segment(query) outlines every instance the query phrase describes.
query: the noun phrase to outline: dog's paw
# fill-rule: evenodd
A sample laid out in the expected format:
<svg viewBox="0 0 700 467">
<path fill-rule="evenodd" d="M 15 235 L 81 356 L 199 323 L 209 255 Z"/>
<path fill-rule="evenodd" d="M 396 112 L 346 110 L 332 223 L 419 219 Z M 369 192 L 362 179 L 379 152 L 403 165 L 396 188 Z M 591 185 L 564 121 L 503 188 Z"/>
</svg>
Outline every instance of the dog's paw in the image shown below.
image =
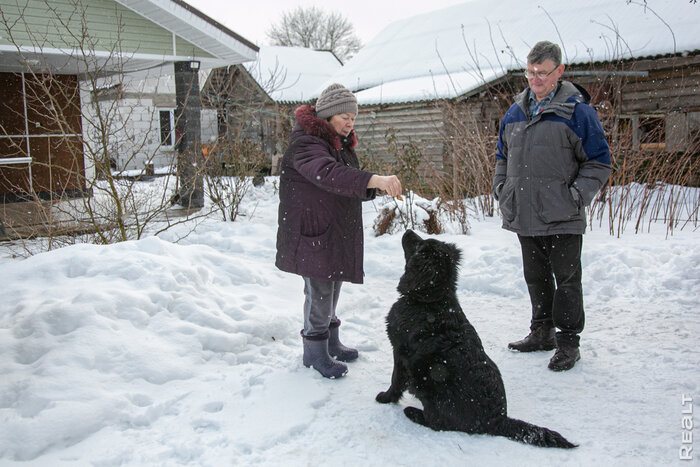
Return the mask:
<svg viewBox="0 0 700 467">
<path fill-rule="evenodd" d="M 385 392 L 380 392 L 375 398 L 377 402 L 382 403 L 394 403 L 398 401 L 399 397 L 393 394 L 389 391 L 383 391 Z"/>
<path fill-rule="evenodd" d="M 412 421 L 416 423 L 424 426 L 428 426 L 425 419 L 423 411 L 414 407 L 409 407 L 404 408 L 404 415 Z"/>
</svg>

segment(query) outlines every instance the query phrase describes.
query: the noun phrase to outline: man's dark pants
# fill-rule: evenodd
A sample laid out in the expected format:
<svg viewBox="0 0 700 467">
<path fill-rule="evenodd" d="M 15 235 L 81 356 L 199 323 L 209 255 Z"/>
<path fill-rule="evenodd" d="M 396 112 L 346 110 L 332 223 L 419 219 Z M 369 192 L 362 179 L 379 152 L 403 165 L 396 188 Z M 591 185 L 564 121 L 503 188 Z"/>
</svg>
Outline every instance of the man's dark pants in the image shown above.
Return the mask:
<svg viewBox="0 0 700 467">
<path fill-rule="evenodd" d="M 518 235 L 522 251 L 524 277 L 527 285 L 532 305 L 531 331 L 541 326 L 558 328 L 556 336 L 558 347 L 570 346 L 579 347 L 579 333 L 583 330 L 585 318 L 583 305 L 581 256 L 583 235 L 567 234 L 528 237 Z"/>
</svg>

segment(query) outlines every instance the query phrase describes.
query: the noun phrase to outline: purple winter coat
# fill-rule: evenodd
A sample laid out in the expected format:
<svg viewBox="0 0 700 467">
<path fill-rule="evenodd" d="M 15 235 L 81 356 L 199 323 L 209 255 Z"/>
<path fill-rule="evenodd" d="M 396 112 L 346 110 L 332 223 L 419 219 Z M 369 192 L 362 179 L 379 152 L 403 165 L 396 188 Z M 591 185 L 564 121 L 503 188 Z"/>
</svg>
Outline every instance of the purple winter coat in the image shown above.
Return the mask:
<svg viewBox="0 0 700 467">
<path fill-rule="evenodd" d="M 366 187 L 373 174 L 359 169 L 359 162 L 354 151 L 357 142 L 354 131 L 346 138 L 342 138 L 325 119 L 316 118 L 314 106 L 304 105 L 295 110 L 296 124 L 289 138 L 290 144 L 282 160 L 280 180 L 276 265 L 280 270 L 315 279 L 333 281 L 363 282 L 363 242 L 362 201 L 374 199 L 377 191 Z"/>
</svg>

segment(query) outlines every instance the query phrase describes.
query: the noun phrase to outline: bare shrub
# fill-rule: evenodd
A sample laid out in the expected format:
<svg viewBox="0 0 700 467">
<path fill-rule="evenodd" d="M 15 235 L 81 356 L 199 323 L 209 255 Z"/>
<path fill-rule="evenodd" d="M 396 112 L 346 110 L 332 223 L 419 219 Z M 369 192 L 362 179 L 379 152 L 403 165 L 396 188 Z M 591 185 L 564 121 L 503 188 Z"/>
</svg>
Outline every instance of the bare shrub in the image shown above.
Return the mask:
<svg viewBox="0 0 700 467">
<path fill-rule="evenodd" d="M 700 139 L 695 139 L 684 152 L 676 153 L 665 152 L 660 148 L 635 149 L 631 134 L 634 129 L 626 129 L 612 145 L 613 170 L 609 183 L 592 203 L 589 213 L 591 222 L 607 223 L 611 235 L 621 236 L 628 226 L 633 227 L 635 233 L 640 233 L 651 228 L 652 223 L 660 221 L 664 223 L 668 234 L 672 234 L 675 229 L 698 225 L 700 212 L 700 190 L 687 189 L 698 184 L 697 178 L 700 173 Z"/>
<path fill-rule="evenodd" d="M 385 204 L 375 219 L 373 230 L 376 236 L 380 236 L 386 234 L 391 234 L 409 229 L 419 230 L 429 234 L 439 234 L 443 232 L 443 227 L 440 221 L 440 212 L 439 205 L 434 201 L 432 202 L 418 196 L 414 192 L 410 192 L 406 196 L 398 197 Z"/>
<path fill-rule="evenodd" d="M 384 206 L 375 219 L 373 230 L 376 236 L 380 236 L 394 233 L 396 225 L 394 221 L 397 215 L 398 210 L 396 205 L 391 206 Z"/>
<path fill-rule="evenodd" d="M 390 129 L 385 132 L 385 139 L 387 143 L 387 151 L 391 157 L 390 162 L 368 156 L 364 162 L 366 169 L 381 173 L 391 173 L 397 175 L 401 180 L 405 195 L 396 198 L 383 207 L 374 225 L 374 233 L 378 236 L 398 230 L 417 229 L 432 234 L 442 233 L 442 227 L 439 221 L 439 210 L 420 195 L 432 192 L 431 183 L 420 146 L 412 141 L 410 137 L 406 143 L 399 142 L 396 130 Z"/>
<path fill-rule="evenodd" d="M 207 156 L 206 168 L 206 191 L 208 196 L 220 212 L 224 221 L 235 221 L 240 213 L 240 206 L 249 188 L 254 182 L 255 177 L 260 175 L 266 166 L 268 155 L 246 139 L 241 142 L 233 142 L 222 139 L 218 139 Z"/>
</svg>

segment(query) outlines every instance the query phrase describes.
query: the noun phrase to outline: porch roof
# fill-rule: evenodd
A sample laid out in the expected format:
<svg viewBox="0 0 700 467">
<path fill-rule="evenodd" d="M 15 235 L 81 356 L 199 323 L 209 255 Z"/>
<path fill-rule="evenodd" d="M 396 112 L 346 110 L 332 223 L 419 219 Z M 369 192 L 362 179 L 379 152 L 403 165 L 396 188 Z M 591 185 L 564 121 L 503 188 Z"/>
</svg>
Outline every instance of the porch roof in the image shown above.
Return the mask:
<svg viewBox="0 0 700 467">
<path fill-rule="evenodd" d="M 47 72 L 80 75 L 89 71 L 100 70 L 100 74 L 145 72 L 179 61 L 198 60 L 202 69 L 207 69 L 254 60 L 259 50 L 257 46 L 181 0 L 102 0 L 85 4 L 84 18 L 76 19 L 62 2 L 52 2 L 53 11 L 40 1 L 29 0 L 25 10 L 16 12 L 14 25 L 17 39 L 10 40 L 11 35 L 5 27 L 0 42 L 0 72 Z M 81 40 L 74 31 L 55 31 L 80 19 L 86 23 L 88 33 L 96 45 L 86 50 L 78 44 L 70 45 Z M 124 14 L 125 29 L 130 28 L 129 35 L 114 24 L 118 18 L 113 18 L 112 23 L 85 20 L 111 14 L 120 9 Z M 32 8 L 45 11 L 44 18 L 26 12 Z M 54 15 L 67 14 L 60 22 L 55 20 L 51 30 L 49 23 Z M 149 44 L 156 37 L 161 42 L 157 48 Z M 7 5 L 5 14 L 11 17 L 13 5 Z M 48 40 L 41 35 L 53 34 Z"/>
</svg>

